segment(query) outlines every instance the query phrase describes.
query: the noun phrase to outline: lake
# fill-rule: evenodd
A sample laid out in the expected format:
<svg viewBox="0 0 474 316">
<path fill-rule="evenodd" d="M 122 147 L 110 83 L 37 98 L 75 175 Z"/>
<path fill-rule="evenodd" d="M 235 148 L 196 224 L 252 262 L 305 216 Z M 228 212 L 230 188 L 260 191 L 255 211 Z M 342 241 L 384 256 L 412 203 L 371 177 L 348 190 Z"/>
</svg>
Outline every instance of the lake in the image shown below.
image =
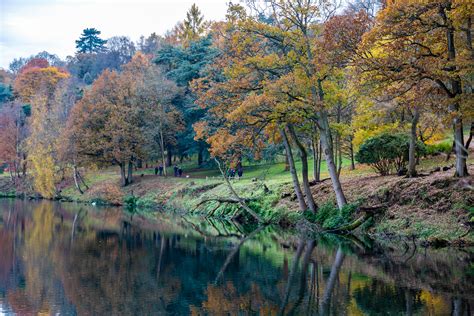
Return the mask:
<svg viewBox="0 0 474 316">
<path fill-rule="evenodd" d="M 472 315 L 474 307 L 474 253 L 468 249 L 426 249 L 409 242 L 384 242 L 329 235 L 313 240 L 273 227 L 243 227 L 235 223 L 191 217 L 182 217 L 165 214 L 150 214 L 145 217 L 126 214 L 117 208 L 101 208 L 70 203 L 37 202 L 0 199 L 0 315 L 322 315 Z"/>
</svg>

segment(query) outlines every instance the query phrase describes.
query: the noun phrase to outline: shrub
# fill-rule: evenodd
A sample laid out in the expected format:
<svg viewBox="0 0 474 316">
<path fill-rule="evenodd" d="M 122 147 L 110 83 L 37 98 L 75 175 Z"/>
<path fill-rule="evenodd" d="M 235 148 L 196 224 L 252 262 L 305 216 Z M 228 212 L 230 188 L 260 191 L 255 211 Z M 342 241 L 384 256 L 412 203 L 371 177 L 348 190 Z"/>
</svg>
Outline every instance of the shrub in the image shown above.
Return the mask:
<svg viewBox="0 0 474 316">
<path fill-rule="evenodd" d="M 346 204 L 342 209 L 338 209 L 338 208 L 333 202 L 329 202 L 320 206 L 316 215 L 315 216 L 316 221 L 325 229 L 334 229 L 346 224 L 350 222 L 354 213 L 358 209 L 358 204 Z"/>
<path fill-rule="evenodd" d="M 450 151 L 451 153 L 452 147 L 452 142 L 448 141 L 444 141 L 446 142 L 443 142 L 431 145 L 427 145 L 426 148 L 426 154 L 431 155 L 437 155 L 442 153 L 449 154 Z"/>
<path fill-rule="evenodd" d="M 388 175 L 392 171 L 397 171 L 405 168 L 408 160 L 408 156 L 410 139 L 409 135 L 401 133 L 391 134 L 385 133 L 367 139 L 361 146 L 355 157 L 358 162 L 368 164 L 381 175 Z M 417 140 L 416 150 L 418 155 L 424 154 L 426 150 L 425 144 Z"/>
</svg>

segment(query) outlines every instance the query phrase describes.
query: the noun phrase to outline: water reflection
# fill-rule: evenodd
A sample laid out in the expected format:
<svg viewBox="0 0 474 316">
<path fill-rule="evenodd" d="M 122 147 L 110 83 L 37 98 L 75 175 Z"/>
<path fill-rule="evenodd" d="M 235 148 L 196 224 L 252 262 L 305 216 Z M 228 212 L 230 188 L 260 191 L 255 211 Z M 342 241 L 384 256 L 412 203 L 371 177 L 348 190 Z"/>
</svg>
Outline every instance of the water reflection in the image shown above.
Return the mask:
<svg viewBox="0 0 474 316">
<path fill-rule="evenodd" d="M 83 315 L 204 315 L 255 315 L 421 315 L 471 315 L 474 290 L 473 254 L 467 251 L 435 250 L 382 246 L 366 241 L 333 240 L 329 239 L 308 240 L 270 228 L 254 230 L 219 221 L 201 221 L 193 218 L 183 219 L 162 215 L 159 220 L 151 221 L 138 217 L 130 218 L 117 209 L 97 209 L 79 205 L 2 200 L 0 204 L 0 313 L 27 315 L 40 314 Z"/>
</svg>

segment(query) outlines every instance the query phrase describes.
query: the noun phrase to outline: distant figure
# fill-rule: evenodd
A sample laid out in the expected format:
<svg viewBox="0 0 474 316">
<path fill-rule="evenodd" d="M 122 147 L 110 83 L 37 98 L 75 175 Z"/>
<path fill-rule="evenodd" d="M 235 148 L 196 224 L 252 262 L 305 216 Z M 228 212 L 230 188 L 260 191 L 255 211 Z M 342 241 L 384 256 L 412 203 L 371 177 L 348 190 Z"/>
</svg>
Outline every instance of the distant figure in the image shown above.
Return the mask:
<svg viewBox="0 0 474 316">
<path fill-rule="evenodd" d="M 241 178 L 243 175 L 243 169 L 242 165 L 240 165 L 237 170 L 238 177 Z"/>
<path fill-rule="evenodd" d="M 182 177 L 183 171 L 183 170 L 180 166 L 178 169 L 178 176 L 181 177 Z"/>
<path fill-rule="evenodd" d="M 156 176 L 158 173 L 158 169 L 159 171 L 158 167 L 155 167 L 154 170 Z"/>
<path fill-rule="evenodd" d="M 164 169 L 162 164 L 160 164 L 158 170 L 159 168 L 159 175 L 162 176 L 163 176 L 163 171 Z"/>
<path fill-rule="evenodd" d="M 175 163 L 173 170 L 174 168 L 174 176 L 177 177 L 178 177 L 178 173 L 179 169 L 177 165 Z"/>
<path fill-rule="evenodd" d="M 235 176 L 235 169 L 231 168 L 229 171 L 229 174 L 230 178 L 234 178 Z"/>
</svg>

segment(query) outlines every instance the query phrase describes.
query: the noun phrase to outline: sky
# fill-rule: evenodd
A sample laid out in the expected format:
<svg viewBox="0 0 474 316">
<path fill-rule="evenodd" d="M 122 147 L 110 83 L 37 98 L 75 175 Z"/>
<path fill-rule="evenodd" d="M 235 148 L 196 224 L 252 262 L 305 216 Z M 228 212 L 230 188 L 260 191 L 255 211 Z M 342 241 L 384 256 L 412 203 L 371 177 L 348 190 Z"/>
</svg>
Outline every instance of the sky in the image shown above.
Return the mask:
<svg viewBox="0 0 474 316">
<path fill-rule="evenodd" d="M 41 51 L 46 51 L 57 55 L 63 59 L 67 56 L 75 54 L 75 40 L 78 39 L 83 29 L 91 27 L 96 28 L 102 32 L 101 37 L 105 39 L 115 36 L 126 35 L 136 42 L 142 34 L 147 36 L 153 32 L 163 35 L 177 23 L 185 18 L 186 12 L 193 3 L 197 4 L 206 20 L 223 20 L 226 13 L 228 0 L 102 0 L 0 0 L 0 68 L 8 68 L 9 64 L 14 58 L 31 56 Z"/>
</svg>

